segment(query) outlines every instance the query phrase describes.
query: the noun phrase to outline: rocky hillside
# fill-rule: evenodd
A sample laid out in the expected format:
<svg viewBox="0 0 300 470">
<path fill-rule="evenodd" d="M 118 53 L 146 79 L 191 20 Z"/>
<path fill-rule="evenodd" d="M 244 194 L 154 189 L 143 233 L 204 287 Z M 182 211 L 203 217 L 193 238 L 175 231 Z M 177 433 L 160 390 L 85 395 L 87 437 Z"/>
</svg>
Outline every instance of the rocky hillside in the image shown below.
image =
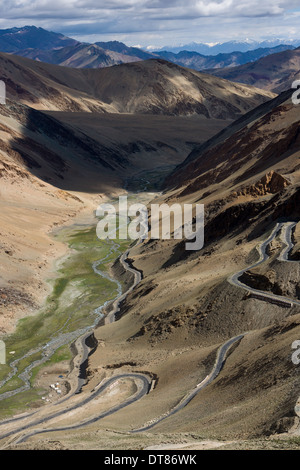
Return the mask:
<svg viewBox="0 0 300 470">
<path fill-rule="evenodd" d="M 266 178 L 265 174 L 269 171 L 274 175 L 277 165 L 281 166 L 289 152 L 298 150 L 298 107 L 292 104 L 290 93 L 284 93 L 280 97 L 260 108 L 261 117 L 257 119 L 258 115 L 250 124 L 249 119 L 253 114 L 245 115 L 240 123 L 234 123 L 227 135 L 222 134 L 213 138 L 207 146 L 194 151 L 181 166 L 170 175 L 166 184 L 174 187 L 179 186 L 184 194 L 193 193 L 207 187 L 211 182 L 216 183 L 226 180 L 228 189 L 234 188 L 234 183 L 238 187 L 243 181 L 247 187 L 252 184 L 260 185 L 259 178 Z M 289 172 L 293 181 L 297 176 L 297 168 L 293 168 L 296 162 L 295 156 L 288 161 L 292 166 Z M 275 108 L 271 112 L 269 109 L 272 104 Z M 249 165 L 249 151 L 251 156 L 251 165 Z M 241 128 L 234 132 L 239 124 Z M 227 159 L 223 158 L 226 151 Z M 237 173 L 241 174 L 237 180 Z M 242 122 L 248 126 L 242 126 Z M 253 181 L 253 177 L 258 181 Z"/>
</svg>

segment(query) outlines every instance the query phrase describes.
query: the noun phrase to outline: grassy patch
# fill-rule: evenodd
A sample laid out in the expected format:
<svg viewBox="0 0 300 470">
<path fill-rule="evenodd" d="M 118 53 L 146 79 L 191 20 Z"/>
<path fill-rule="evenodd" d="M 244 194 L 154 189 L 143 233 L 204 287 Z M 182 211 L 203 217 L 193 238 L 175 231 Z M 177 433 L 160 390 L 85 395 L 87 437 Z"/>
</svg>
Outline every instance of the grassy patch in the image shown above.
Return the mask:
<svg viewBox="0 0 300 470">
<path fill-rule="evenodd" d="M 17 414 L 25 411 L 30 408 L 35 407 L 33 406 L 39 407 L 42 402 L 40 394 L 35 389 L 30 389 L 20 393 L 16 396 L 13 396 L 9 398 L 0 402 L 1 406 L 1 419 L 8 418 Z"/>
</svg>

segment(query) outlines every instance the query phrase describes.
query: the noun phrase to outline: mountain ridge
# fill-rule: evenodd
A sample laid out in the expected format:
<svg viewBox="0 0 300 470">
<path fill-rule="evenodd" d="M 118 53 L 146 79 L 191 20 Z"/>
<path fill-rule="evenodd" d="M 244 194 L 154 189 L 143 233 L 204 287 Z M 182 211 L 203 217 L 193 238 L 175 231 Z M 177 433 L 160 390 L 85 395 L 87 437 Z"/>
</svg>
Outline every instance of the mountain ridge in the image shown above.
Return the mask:
<svg viewBox="0 0 300 470">
<path fill-rule="evenodd" d="M 238 85 L 198 72 L 181 67 L 161 59 L 154 59 L 98 69 L 86 68 L 70 68 L 39 62 L 18 56 L 0 53 L 1 77 L 6 83 L 8 96 L 40 110 L 81 111 L 105 113 L 184 115 L 200 114 L 208 118 L 227 119 L 234 119 L 252 108 L 273 97 L 273 94 L 243 85 Z"/>
<path fill-rule="evenodd" d="M 288 39 L 274 39 L 258 41 L 259 40 L 237 40 L 227 41 L 223 43 L 210 44 L 194 42 L 180 46 L 165 46 L 161 48 L 155 49 L 154 47 L 153 52 L 168 51 L 175 53 L 185 50 L 190 51 L 194 51 L 206 55 L 216 55 L 220 53 L 231 53 L 235 51 L 244 52 L 250 51 L 259 48 L 272 48 L 278 46 L 282 44 L 287 44 L 296 47 L 300 47 L 300 40 L 294 39 Z"/>
<path fill-rule="evenodd" d="M 243 52 L 235 51 L 231 53 L 221 53 L 214 55 L 207 56 L 193 52 L 186 51 L 182 51 L 176 54 L 169 52 L 157 52 L 158 55 L 163 58 L 179 65 L 195 69 L 200 71 L 208 69 L 221 69 L 227 67 L 233 67 L 256 61 L 261 58 L 271 54 L 291 49 L 294 49 L 293 46 L 284 45 L 280 45 L 273 48 L 262 48 L 251 51 Z"/>
<path fill-rule="evenodd" d="M 51 49 L 73 45 L 79 43 L 75 39 L 69 38 L 60 33 L 53 32 L 34 26 L 25 26 L 17 29 L 16 27 L 8 29 L 0 30 L 0 50 L 3 52 L 7 52 L 12 53 L 24 49 L 36 47 L 40 49 Z"/>
</svg>

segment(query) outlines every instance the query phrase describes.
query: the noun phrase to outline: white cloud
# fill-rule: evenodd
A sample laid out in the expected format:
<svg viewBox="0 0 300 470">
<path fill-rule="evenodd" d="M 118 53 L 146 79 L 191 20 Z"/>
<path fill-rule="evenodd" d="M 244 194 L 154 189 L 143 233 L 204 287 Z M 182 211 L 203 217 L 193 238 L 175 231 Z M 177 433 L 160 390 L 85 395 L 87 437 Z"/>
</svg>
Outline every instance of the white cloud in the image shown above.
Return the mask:
<svg viewBox="0 0 300 470">
<path fill-rule="evenodd" d="M 134 15 L 151 15 L 154 10 L 156 14 L 161 13 L 162 18 L 169 14 L 173 16 L 182 17 L 193 15 L 194 17 L 227 15 L 230 16 L 248 16 L 275 15 L 283 13 L 285 10 L 299 6 L 299 2 L 292 0 L 287 1 L 277 0 L 205 0 L 98 0 L 8 0 L 0 6 L 0 10 L 2 18 L 16 16 L 20 17 L 24 14 L 34 17 L 44 15 L 50 18 L 53 14 L 57 15 L 60 11 L 64 15 L 67 11 L 70 16 L 77 16 L 79 11 L 85 16 L 93 12 L 97 15 L 104 13 L 111 12 L 115 14 L 127 12 Z"/>
<path fill-rule="evenodd" d="M 297 28 L 299 18 L 293 9 L 300 9 L 298 0 L 156 0 L 8 0 L 0 4 L 0 24 L 1 28 L 31 24 L 78 37 L 83 36 L 87 39 L 89 35 L 98 35 L 97 39 L 109 36 L 113 37 L 122 36 L 123 38 L 132 37 L 131 43 L 144 43 L 145 37 L 152 38 L 156 35 L 162 46 L 170 38 L 180 43 L 189 40 L 212 42 L 228 38 L 243 36 L 256 36 L 277 35 L 284 36 L 287 32 Z M 150 44 L 158 43 L 152 39 Z"/>
</svg>

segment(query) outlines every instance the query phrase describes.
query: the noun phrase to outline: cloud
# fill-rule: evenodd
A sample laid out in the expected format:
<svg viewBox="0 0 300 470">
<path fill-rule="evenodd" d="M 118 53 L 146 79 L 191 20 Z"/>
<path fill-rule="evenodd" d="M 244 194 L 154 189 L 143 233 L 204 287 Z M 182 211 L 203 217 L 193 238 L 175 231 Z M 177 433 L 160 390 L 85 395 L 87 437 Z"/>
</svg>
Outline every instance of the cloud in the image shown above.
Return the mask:
<svg viewBox="0 0 300 470">
<path fill-rule="evenodd" d="M 155 11 L 155 16 L 164 18 L 168 15 L 179 18 L 184 17 L 191 16 L 195 18 L 204 16 L 216 16 L 225 15 L 230 17 L 243 16 L 279 15 L 290 8 L 296 7 L 298 2 L 293 0 L 285 1 L 277 0 L 201 0 L 98 0 L 8 0 L 0 6 L 1 18 L 19 18 L 23 16 L 40 17 L 44 15 L 46 18 L 57 17 L 60 12 L 63 18 L 67 12 L 70 18 L 78 17 L 79 13 L 85 17 L 93 13 L 98 20 L 102 15 L 106 16 L 110 14 L 119 15 L 128 13 L 134 17 L 151 17 Z"/>
<path fill-rule="evenodd" d="M 190 37 L 194 40 L 200 40 L 215 41 L 220 34 L 233 36 L 238 35 L 247 30 L 247 34 L 261 30 L 260 34 L 267 33 L 278 34 L 279 30 L 286 32 L 289 26 L 285 20 L 288 15 L 291 30 L 296 27 L 297 12 L 292 11 L 299 8 L 299 0 L 180 0 L 31 0 L 8 0 L 0 5 L 0 27 L 22 26 L 20 25 L 31 24 L 74 36 L 103 35 L 134 35 L 132 42 L 140 42 L 145 35 L 159 35 L 161 41 L 164 34 L 166 38 L 171 36 L 184 38 Z M 207 36 L 199 38 L 199 33 Z"/>
</svg>

